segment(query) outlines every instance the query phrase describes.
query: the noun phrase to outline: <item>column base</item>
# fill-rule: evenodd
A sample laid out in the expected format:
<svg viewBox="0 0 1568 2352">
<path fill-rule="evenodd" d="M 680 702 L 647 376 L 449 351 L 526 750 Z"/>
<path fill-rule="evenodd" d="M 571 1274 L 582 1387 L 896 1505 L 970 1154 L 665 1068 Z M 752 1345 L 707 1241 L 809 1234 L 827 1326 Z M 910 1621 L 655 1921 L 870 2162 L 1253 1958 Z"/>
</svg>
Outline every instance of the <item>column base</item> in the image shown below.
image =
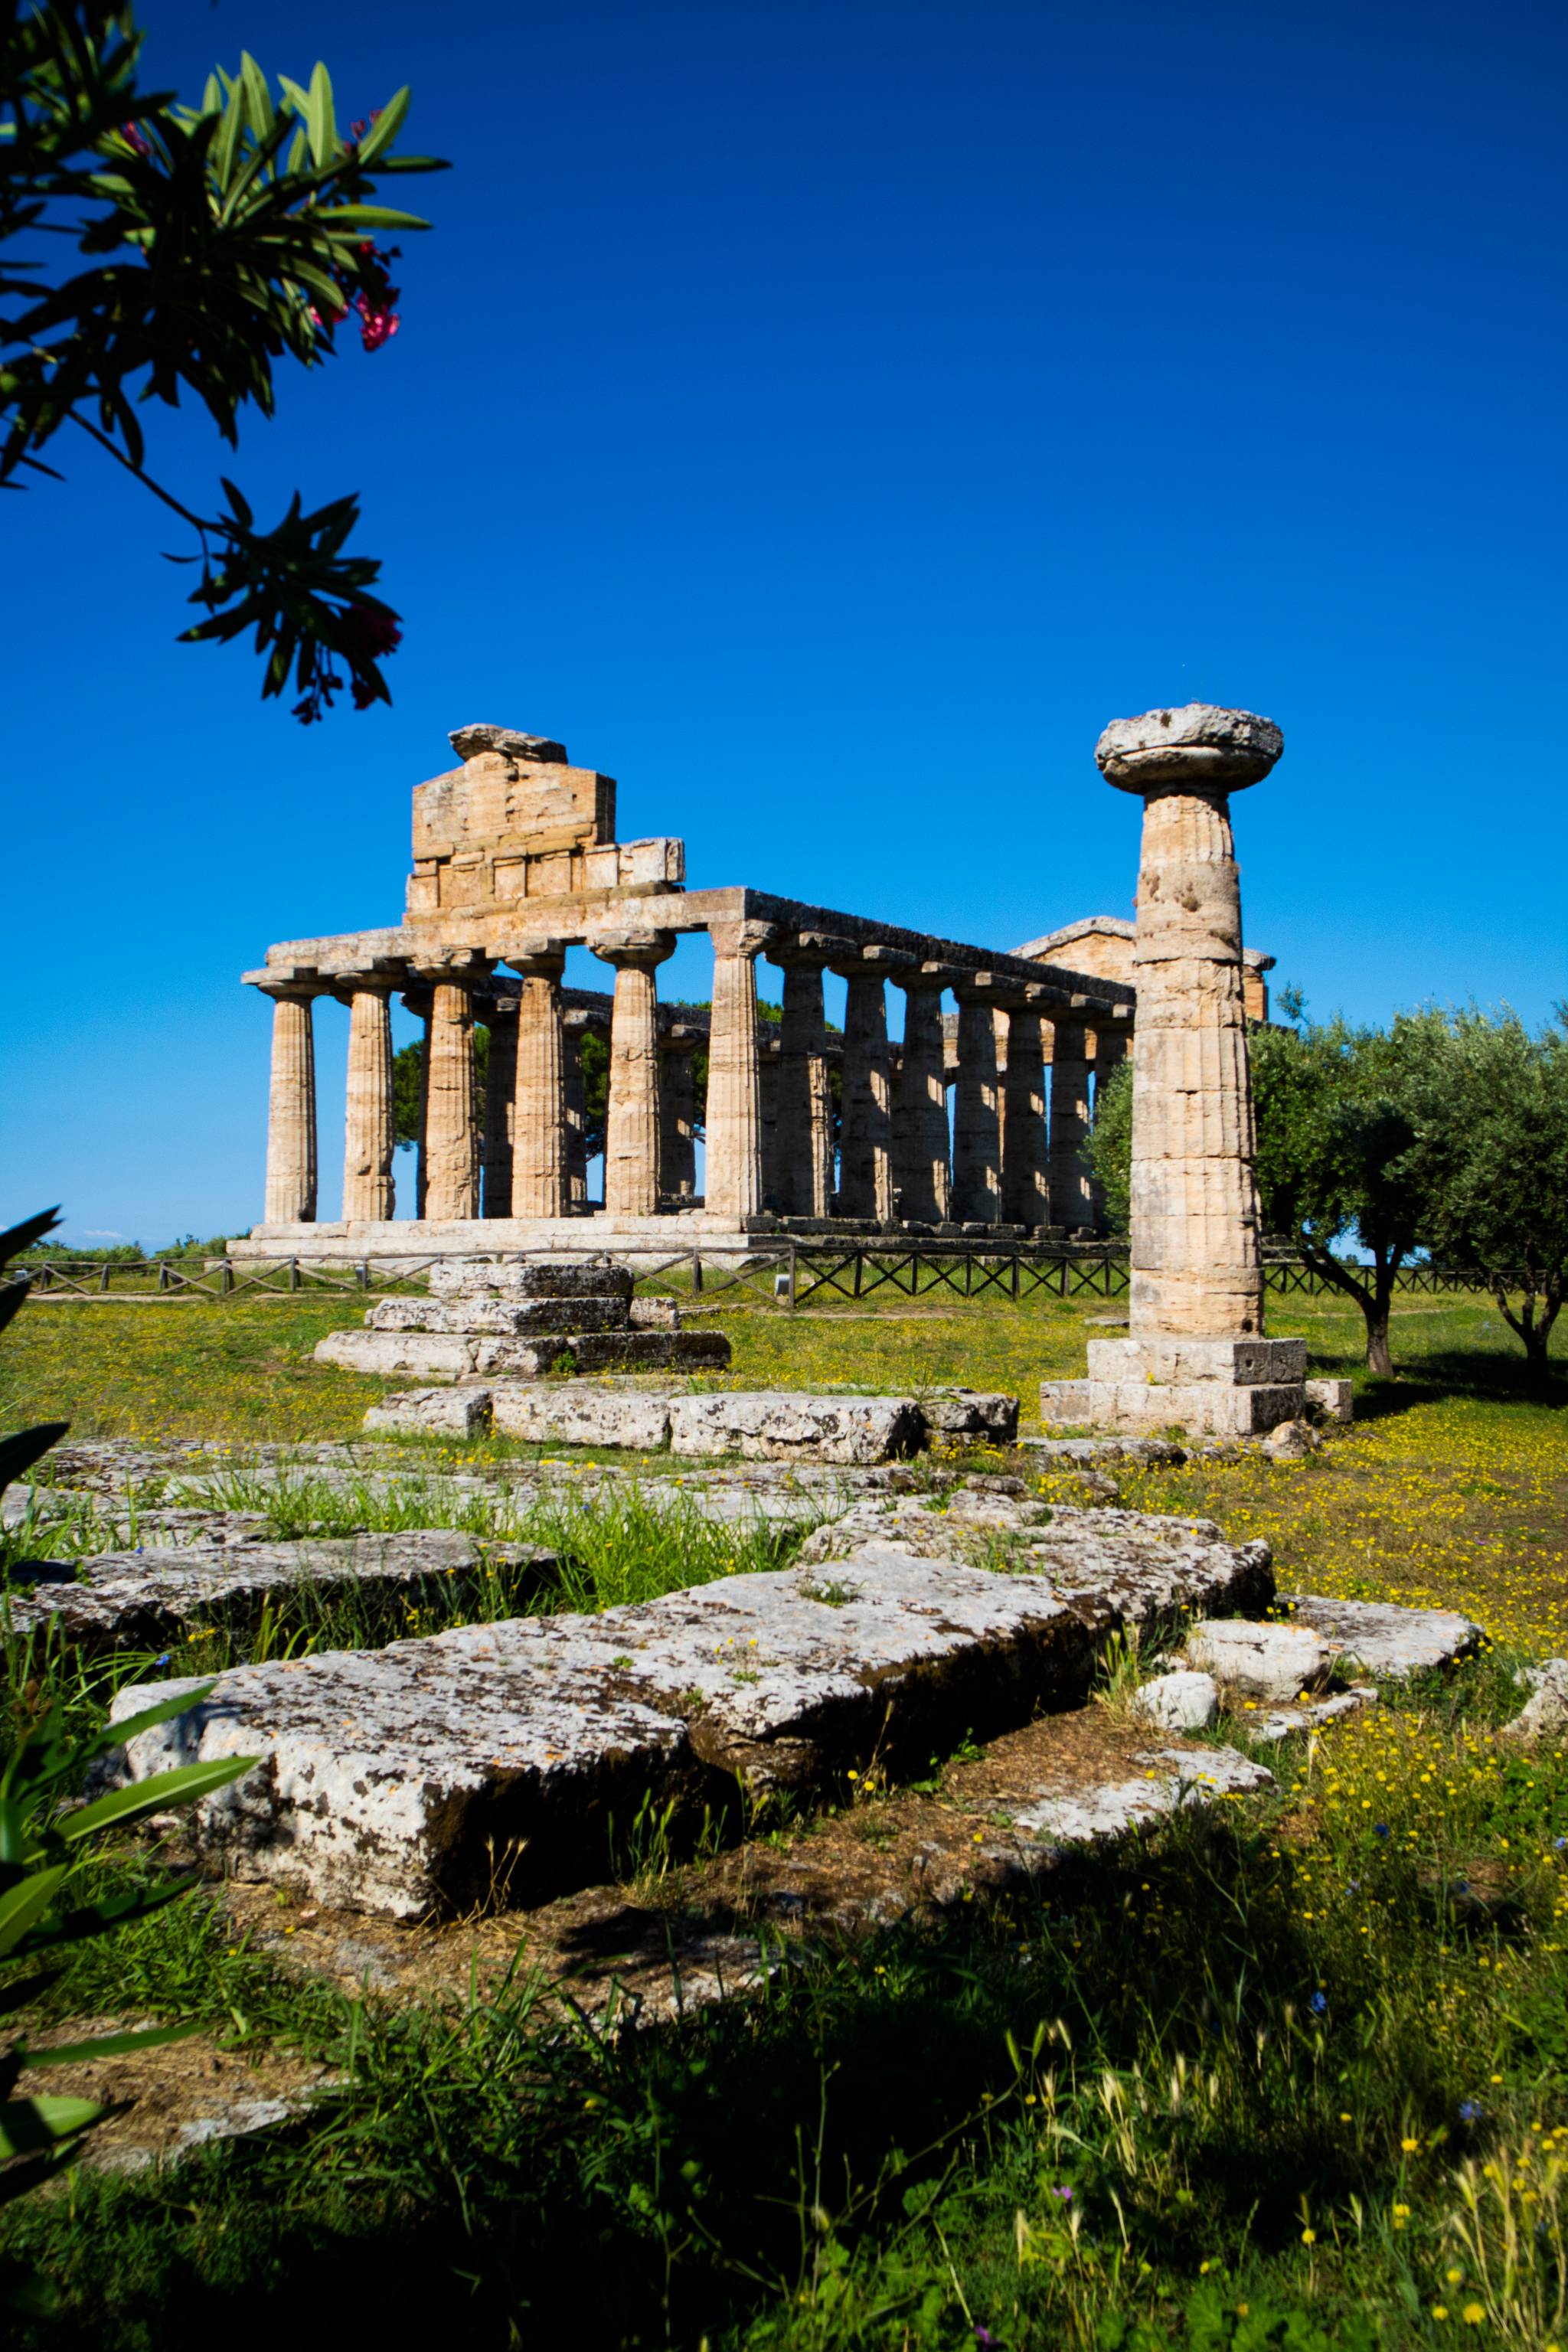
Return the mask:
<svg viewBox="0 0 1568 2352">
<path fill-rule="evenodd" d="M 1089 1378 L 1042 1382 L 1040 1409 L 1042 1423 L 1151 1433 L 1178 1428 L 1196 1435 L 1256 1436 L 1304 1414 L 1307 1408 L 1304 1339 L 1146 1335 L 1089 1342 Z"/>
</svg>

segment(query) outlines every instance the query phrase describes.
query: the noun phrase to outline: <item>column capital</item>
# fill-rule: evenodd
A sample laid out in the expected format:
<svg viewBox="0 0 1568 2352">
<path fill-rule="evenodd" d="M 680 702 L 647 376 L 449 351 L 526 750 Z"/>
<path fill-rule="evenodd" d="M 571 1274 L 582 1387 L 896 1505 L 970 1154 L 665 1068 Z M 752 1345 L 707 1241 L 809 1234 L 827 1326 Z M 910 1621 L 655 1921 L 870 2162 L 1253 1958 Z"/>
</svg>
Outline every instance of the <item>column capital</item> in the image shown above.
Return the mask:
<svg viewBox="0 0 1568 2352">
<path fill-rule="evenodd" d="M 1250 712 L 1193 703 L 1110 722 L 1102 732 L 1094 749 L 1097 764 L 1108 783 L 1148 799 L 1173 793 L 1221 798 L 1262 781 L 1284 751 L 1282 732 L 1273 721 Z"/>
<path fill-rule="evenodd" d="M 595 955 L 619 969 L 624 966 L 651 971 L 672 955 L 676 943 L 675 933 L 665 930 L 627 930 L 605 932 L 586 941 Z"/>
<path fill-rule="evenodd" d="M 854 955 L 853 942 L 817 931 L 804 930 L 799 932 L 776 931 L 767 951 L 769 960 L 784 971 L 800 970 L 819 971 L 829 967 L 838 957 Z"/>
<path fill-rule="evenodd" d="M 509 968 L 523 978 L 541 978 L 560 982 L 563 973 L 567 943 L 557 940 L 544 940 L 509 951 L 505 961 Z"/>
<path fill-rule="evenodd" d="M 472 988 L 489 978 L 492 969 L 492 961 L 475 950 L 454 950 L 410 961 L 407 969 L 408 977 L 426 985 Z"/>
<path fill-rule="evenodd" d="M 338 1002 L 349 1004 L 357 994 L 375 995 L 388 1000 L 406 984 L 406 967 L 379 959 L 363 965 L 341 967 L 330 976 L 329 992 Z"/>
<path fill-rule="evenodd" d="M 251 985 L 276 1003 L 284 999 L 309 1002 L 331 992 L 331 982 L 313 967 L 266 969 L 243 975 L 244 983 Z"/>
<path fill-rule="evenodd" d="M 954 973 L 948 983 L 960 1005 L 981 1003 L 991 1005 L 997 1002 L 997 991 L 1006 991 L 1008 983 L 988 969 Z"/>
<path fill-rule="evenodd" d="M 757 919 L 741 918 L 716 922 L 708 927 L 715 955 L 753 959 L 770 946 L 774 935 L 773 927 Z"/>
<path fill-rule="evenodd" d="M 956 985 L 961 976 L 951 966 L 940 961 L 928 960 L 897 972 L 893 976 L 896 984 L 908 992 L 931 992 L 939 993 Z"/>
</svg>

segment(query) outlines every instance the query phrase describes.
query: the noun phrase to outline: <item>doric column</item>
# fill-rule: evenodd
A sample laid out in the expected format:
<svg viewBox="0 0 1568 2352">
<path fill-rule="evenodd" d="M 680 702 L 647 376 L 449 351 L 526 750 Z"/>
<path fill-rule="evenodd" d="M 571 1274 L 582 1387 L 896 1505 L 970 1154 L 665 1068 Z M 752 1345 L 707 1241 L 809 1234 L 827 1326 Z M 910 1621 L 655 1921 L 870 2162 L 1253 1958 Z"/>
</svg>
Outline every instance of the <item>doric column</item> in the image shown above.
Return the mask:
<svg viewBox="0 0 1568 2352">
<path fill-rule="evenodd" d="M 959 1069 L 955 1095 L 953 1133 L 952 1217 L 961 1223 L 997 1223 L 1000 1216 L 1001 1156 L 1000 1092 L 992 977 L 988 972 L 963 974 L 952 982 L 959 1007 L 958 1035 Z"/>
<path fill-rule="evenodd" d="M 899 984 L 906 992 L 904 1031 L 894 1126 L 894 1171 L 902 1217 L 922 1222 L 947 1223 L 951 1202 L 950 1139 L 945 1076 L 942 994 L 950 976 L 942 966 L 930 963 L 899 976 Z"/>
<path fill-rule="evenodd" d="M 318 1169 L 312 1002 L 319 990 L 314 984 L 258 983 L 274 1001 L 264 1220 L 268 1224 L 314 1223 L 317 1215 Z"/>
<path fill-rule="evenodd" d="M 1133 1339 L 1151 1335 L 1251 1336 L 1263 1331 L 1263 1296 L 1244 991 L 1239 886 L 1229 813 L 1229 793 L 1258 782 L 1279 757 L 1283 740 L 1273 723 L 1250 714 L 1193 705 L 1111 724 L 1097 744 L 1096 759 L 1108 782 L 1144 798 L 1133 965 L 1137 994 L 1132 1114 L 1131 1331 Z"/>
<path fill-rule="evenodd" d="M 507 959 L 521 976 L 511 1102 L 511 1216 L 551 1218 L 566 1215 L 570 1205 L 567 1065 L 562 1014 L 561 982 L 564 963 L 564 947 L 553 942 Z"/>
<path fill-rule="evenodd" d="M 834 958 L 831 966 L 847 984 L 840 1120 L 839 1214 L 891 1223 L 894 1211 L 893 1190 L 891 1092 L 885 1000 L 886 970 L 879 960 L 862 954 Z"/>
<path fill-rule="evenodd" d="M 761 1213 L 763 1196 L 763 1143 L 754 961 L 773 936 L 767 924 L 744 919 L 713 926 L 714 971 L 709 1052 L 709 1076 L 705 1127 L 705 1205 L 710 1213 L 742 1223 Z"/>
<path fill-rule="evenodd" d="M 656 969 L 674 950 L 673 935 L 665 931 L 618 934 L 590 942 L 595 954 L 615 967 L 605 1148 L 605 1204 L 607 1214 L 624 1217 L 653 1216 L 658 1208 L 659 1135 Z"/>
<path fill-rule="evenodd" d="M 1107 1026 L 1100 1027 L 1094 1032 L 1092 1128 L 1099 1123 L 1106 1088 L 1125 1062 L 1130 1044 L 1130 1032 L 1125 1026 Z M 1094 1232 L 1103 1234 L 1108 1229 L 1104 1189 L 1098 1177 L 1091 1176 L 1090 1199 Z"/>
<path fill-rule="evenodd" d="M 510 1217 L 512 1211 L 515 1083 L 518 1040 L 518 1002 L 509 997 L 493 999 L 484 1011 L 483 1022 L 488 1036 L 482 1143 L 481 1148 L 482 1213 L 486 1219 Z"/>
<path fill-rule="evenodd" d="M 1033 1229 L 1051 1223 L 1044 1047 L 1037 990 L 1026 988 L 1022 1000 L 1008 1009 L 1005 1099 L 1002 1202 L 1004 1220 Z"/>
<path fill-rule="evenodd" d="M 1069 1233 L 1089 1231 L 1094 1223 L 1090 1170 L 1085 1147 L 1089 1126 L 1089 1068 L 1084 1022 L 1066 1013 L 1053 1017 L 1053 1044 L 1050 1085 L 1049 1192 L 1053 1222 Z"/>
<path fill-rule="evenodd" d="M 694 1023 L 676 1021 L 659 1034 L 660 1132 L 660 1192 L 664 1199 L 690 1204 L 696 1194 L 695 1131 L 696 1127 L 695 1053 L 705 1038 L 702 1032 Z"/>
<path fill-rule="evenodd" d="M 758 1016 L 758 1036 L 763 1202 L 764 1211 L 777 1213 L 782 1206 L 778 1171 L 778 1106 L 781 1057 L 779 1024 Z"/>
<path fill-rule="evenodd" d="M 473 1219 L 479 1215 L 479 1129 L 473 1045 L 472 996 L 468 985 L 434 973 L 426 1066 L 424 1217 L 430 1223 Z"/>
<path fill-rule="evenodd" d="M 587 1206 L 587 1169 L 585 1087 L 582 1048 L 590 1025 L 588 1016 L 578 1009 L 563 1018 L 564 1131 L 568 1213 L 583 1212 Z"/>
<path fill-rule="evenodd" d="M 784 1213 L 820 1219 L 827 1217 L 833 1188 L 832 1104 L 826 1046 L 822 974 L 829 952 L 827 940 L 808 934 L 779 941 L 768 953 L 784 973 L 777 1104 L 777 1189 Z"/>
<path fill-rule="evenodd" d="M 395 1146 L 393 1051 L 389 998 L 393 982 L 364 979 L 356 974 L 340 991 L 347 997 L 350 1017 L 346 1088 L 342 1214 L 345 1221 L 384 1221 L 395 1216 L 394 1154 Z"/>
</svg>

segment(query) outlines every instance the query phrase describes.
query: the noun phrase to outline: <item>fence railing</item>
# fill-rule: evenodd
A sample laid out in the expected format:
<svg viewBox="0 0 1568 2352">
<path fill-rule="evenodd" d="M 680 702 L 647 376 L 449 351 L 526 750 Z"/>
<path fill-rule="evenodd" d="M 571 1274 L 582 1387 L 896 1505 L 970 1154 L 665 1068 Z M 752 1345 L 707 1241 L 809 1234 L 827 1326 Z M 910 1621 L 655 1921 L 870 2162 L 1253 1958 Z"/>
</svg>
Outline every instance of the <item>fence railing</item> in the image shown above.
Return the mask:
<svg viewBox="0 0 1568 2352">
<path fill-rule="evenodd" d="M 841 1244 L 760 1236 L 742 1256 L 693 1245 L 649 1263 L 638 1252 L 637 1286 L 698 1298 L 745 1290 L 785 1309 L 816 1298 L 858 1301 L 885 1291 L 911 1297 L 937 1293 L 1021 1300 L 1042 1291 L 1064 1298 L 1123 1296 L 1130 1273 L 1124 1244 L 989 1245 L 980 1240 L 900 1244 L 859 1237 Z M 211 1267 L 173 1258 L 19 1261 L 37 1298 L 201 1297 L 220 1301 L 247 1296 L 301 1293 L 384 1293 L 417 1286 L 438 1258 L 344 1262 L 297 1257 L 265 1263 L 223 1261 Z M 1415 1265 L 1400 1270 L 1395 1287 L 1404 1292 L 1490 1292 L 1490 1280 L 1477 1270 Z M 1318 1295 L 1336 1287 L 1330 1277 L 1301 1259 L 1275 1255 L 1265 1260 L 1265 1286 L 1278 1294 Z"/>
</svg>

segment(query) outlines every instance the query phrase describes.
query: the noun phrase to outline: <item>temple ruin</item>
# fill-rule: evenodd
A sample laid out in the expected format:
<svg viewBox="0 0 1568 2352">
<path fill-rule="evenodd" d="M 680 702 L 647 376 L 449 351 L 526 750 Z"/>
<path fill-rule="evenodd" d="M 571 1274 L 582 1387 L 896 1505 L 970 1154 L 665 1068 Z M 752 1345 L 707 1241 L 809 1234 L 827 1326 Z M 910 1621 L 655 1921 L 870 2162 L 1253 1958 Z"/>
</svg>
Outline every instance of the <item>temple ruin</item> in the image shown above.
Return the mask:
<svg viewBox="0 0 1568 2352">
<path fill-rule="evenodd" d="M 615 780 L 569 762 L 563 744 L 493 725 L 468 725 L 450 737 L 461 764 L 415 789 L 413 867 L 402 922 L 382 929 L 278 943 L 245 979 L 274 1003 L 265 1217 L 234 1255 L 355 1261 L 567 1248 L 668 1253 L 686 1231 L 706 1248 L 764 1233 L 923 1234 L 1005 1239 L 1092 1235 L 1103 1223 L 1085 1150 L 1096 1084 L 1127 1054 L 1137 1012 L 1127 927 L 1104 917 L 1008 953 L 739 886 L 689 890 L 680 839 L 616 842 Z M 347 1007 L 349 1037 L 342 1217 L 320 1222 L 313 1018 L 323 1000 Z M 392 999 L 397 994 L 425 1023 L 414 1217 L 395 1217 Z M 587 1201 L 581 1045 L 591 1029 L 608 1039 L 609 1076 L 603 1205 Z M 714 946 L 710 1009 L 659 1005 L 657 972 L 681 934 L 700 930 Z M 614 974 L 605 993 L 563 986 L 564 956 L 586 946 Z M 698 1195 L 692 1055 L 708 1054 L 704 1193 Z M 758 957 L 782 971 L 782 1018 L 758 1018 Z M 847 982 L 843 1034 L 825 1024 L 824 971 Z M 481 1101 L 472 1045 L 476 1021 L 489 1030 L 487 1083 Z M 888 984 L 905 993 L 902 1042 L 889 1041 Z"/>
</svg>

